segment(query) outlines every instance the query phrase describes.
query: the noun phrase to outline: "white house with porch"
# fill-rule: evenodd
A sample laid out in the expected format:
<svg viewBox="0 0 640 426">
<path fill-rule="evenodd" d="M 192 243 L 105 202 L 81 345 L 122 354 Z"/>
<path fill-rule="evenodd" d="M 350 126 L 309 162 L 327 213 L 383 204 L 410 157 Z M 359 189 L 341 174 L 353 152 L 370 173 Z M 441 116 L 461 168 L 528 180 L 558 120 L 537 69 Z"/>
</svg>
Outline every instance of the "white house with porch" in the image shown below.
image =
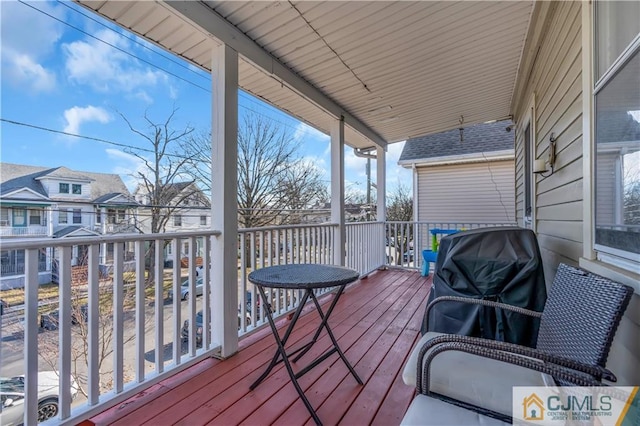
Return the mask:
<svg viewBox="0 0 640 426">
<path fill-rule="evenodd" d="M 70 395 L 61 394 L 59 420 L 71 423 L 102 414 L 112 422 L 132 413 L 159 419 L 182 412 L 185 418 L 195 411 L 215 423 L 218 399 L 209 399 L 190 384 L 207 382 L 220 371 L 248 365 L 240 339 L 249 331 L 243 325 L 238 333 L 238 307 L 247 290 L 246 259 L 238 259 L 238 247 L 248 240 L 264 258 L 251 266 L 282 262 L 333 263 L 352 267 L 365 275 L 387 266 L 385 251 L 385 154 L 390 143 L 494 120 L 512 119 L 515 124 L 515 219 L 519 225 L 535 230 L 549 287 L 560 262 L 574 265 L 630 286 L 634 293 L 615 336 L 606 367 L 614 371 L 620 385 L 640 385 L 640 211 L 628 191 L 640 183 L 640 141 L 637 131 L 640 109 L 640 3 L 595 1 L 441 2 L 369 2 L 79 1 L 81 5 L 212 74 L 212 218 L 210 231 L 103 238 L 134 243 L 138 271 L 136 311 L 135 379 L 125 381 L 123 338 L 125 323 L 122 274 L 117 267 L 113 278 L 115 343 L 113 386 L 106 403 L 99 389 L 99 371 L 96 354 L 89 360 L 89 402 L 72 412 Z M 237 221 L 237 118 L 239 89 L 251 93 L 331 135 L 331 225 L 240 230 Z M 166 359 L 163 311 L 155 310 L 154 367 L 148 369 L 145 346 L 144 246 L 149 240 L 158 245 L 184 239 L 204 239 L 205 255 L 216 267 L 205 271 L 203 305 L 202 348 L 196 348 L 193 326 L 185 355 L 176 349 Z M 8 247 L 26 251 L 25 372 L 28 378 L 25 424 L 35 424 L 37 409 L 35 374 L 37 370 L 37 255 L 41 247 L 61 247 L 63 278 L 71 265 L 71 242 L 35 240 L 29 243 L 9 243 Z M 378 196 L 377 222 L 350 225 L 344 219 L 344 144 L 376 153 Z M 407 352 L 388 352 L 386 375 L 373 373 L 371 383 L 390 375 L 392 380 L 381 394 L 404 397 L 386 402 L 405 409 L 414 393 L 393 387 Z M 255 400 L 256 394 L 238 386 L 236 424 L 252 413 L 280 410 L 277 404 L 248 405 L 245 401 Z M 70 328 L 62 325 L 60 333 L 61 389 L 68 388 L 71 353 Z M 394 333 L 395 351 L 418 340 L 415 323 Z M 69 282 L 62 279 L 60 303 L 62 318 L 70 319 Z M 104 239 L 88 238 L 90 270 L 97 268 L 98 248 Z M 611 115 L 624 116 L 625 132 L 607 131 Z M 182 306 L 177 302 L 170 325 L 179 339 Z M 194 325 L 198 308 L 195 297 L 188 299 L 185 317 Z M 295 241 L 298 248 L 283 256 L 273 240 Z M 285 294 L 274 303 L 284 320 L 289 300 Z M 339 401 L 326 399 L 325 413 L 332 414 L 345 398 L 345 391 Z M 97 289 L 89 297 L 90 316 L 97 317 Z M 407 281 L 390 270 L 374 272 L 397 282 Z M 251 332 L 265 325 L 263 317 L 252 316 Z M 98 332 L 88 342 L 97 354 Z M 288 385 L 273 391 L 274 398 L 287 393 Z M 162 297 L 162 281 L 154 283 L 157 298 Z M 191 289 L 195 289 L 195 269 L 190 269 Z M 171 399 L 179 385 L 181 401 Z M 360 284 L 374 286 L 380 281 L 369 279 Z M 417 285 L 412 294 L 427 288 Z M 116 259 L 124 258 L 117 248 Z"/>
<path fill-rule="evenodd" d="M 73 171 L 65 167 L 52 168 L 5 163 L 0 163 L 0 234 L 5 242 L 12 239 L 55 238 L 65 238 L 135 232 L 136 204 L 119 175 L 111 174 Z M 24 250 L 8 250 L 2 249 L 2 287 L 13 287 L 24 283 Z M 42 250 L 39 255 L 40 283 L 46 283 L 52 280 L 53 261 L 55 254 L 50 250 Z M 72 255 L 74 265 L 80 263 L 85 255 L 82 246 L 75 246 Z M 113 246 L 105 244 L 101 251 L 101 262 L 106 263 L 113 253 Z"/>
</svg>

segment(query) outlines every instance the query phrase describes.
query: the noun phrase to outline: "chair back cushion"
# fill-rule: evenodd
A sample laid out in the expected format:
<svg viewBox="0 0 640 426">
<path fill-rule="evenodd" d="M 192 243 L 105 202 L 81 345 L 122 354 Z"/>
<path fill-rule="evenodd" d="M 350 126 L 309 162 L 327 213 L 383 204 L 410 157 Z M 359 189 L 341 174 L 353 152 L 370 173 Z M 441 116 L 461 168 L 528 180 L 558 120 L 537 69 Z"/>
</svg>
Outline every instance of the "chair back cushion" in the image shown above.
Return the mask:
<svg viewBox="0 0 640 426">
<path fill-rule="evenodd" d="M 537 343 L 537 348 L 543 351 L 587 364 L 605 367 L 606 362 L 615 332 L 633 293 L 632 288 L 591 273 L 561 263 L 556 274 L 542 315 Z"/>
</svg>

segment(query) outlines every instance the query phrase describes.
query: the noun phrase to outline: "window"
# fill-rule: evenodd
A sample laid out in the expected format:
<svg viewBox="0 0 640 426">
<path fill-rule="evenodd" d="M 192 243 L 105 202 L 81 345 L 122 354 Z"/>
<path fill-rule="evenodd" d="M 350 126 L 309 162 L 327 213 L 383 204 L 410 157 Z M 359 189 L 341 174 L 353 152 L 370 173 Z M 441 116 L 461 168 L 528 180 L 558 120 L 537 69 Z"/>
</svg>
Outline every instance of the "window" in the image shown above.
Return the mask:
<svg viewBox="0 0 640 426">
<path fill-rule="evenodd" d="M 102 219 L 101 211 L 100 210 L 96 210 L 95 215 L 95 220 L 96 224 L 100 224 Z"/>
<path fill-rule="evenodd" d="M 183 226 L 182 225 L 182 216 L 177 214 L 175 215 L 174 216 L 174 226 L 179 227 Z"/>
<path fill-rule="evenodd" d="M 631 260 L 637 259 L 640 252 L 640 19 L 640 2 L 596 2 L 596 32 L 595 54 L 597 81 L 594 88 L 595 122 L 595 247 L 600 257 L 608 255 Z"/>
<path fill-rule="evenodd" d="M 7 208 L 0 208 L 0 226 L 8 226 L 9 224 L 9 212 Z"/>
<path fill-rule="evenodd" d="M 69 192 L 69 184 L 67 183 L 59 183 L 59 193 L 63 193 L 68 194 Z"/>
<path fill-rule="evenodd" d="M 29 210 L 29 224 L 32 225 L 42 225 L 42 212 L 39 210 Z"/>
<path fill-rule="evenodd" d="M 200 225 L 206 226 L 207 224 L 207 216 L 205 215 L 201 215 L 200 218 Z"/>
<path fill-rule="evenodd" d="M 82 210 L 80 209 L 73 209 L 73 224 L 81 224 L 82 222 Z"/>
<path fill-rule="evenodd" d="M 67 224 L 68 222 L 68 210 L 66 209 L 60 209 L 58 215 L 58 223 L 61 224 Z"/>
<path fill-rule="evenodd" d="M 531 158 L 532 154 L 531 139 L 531 124 L 528 123 L 524 131 L 524 206 L 524 226 L 528 228 L 532 228 L 532 163 Z"/>
<path fill-rule="evenodd" d="M 72 193 L 78 195 L 82 194 L 82 188 L 81 184 L 72 184 Z"/>
<path fill-rule="evenodd" d="M 119 222 L 123 222 L 125 219 L 125 211 L 123 210 L 118 210 L 117 213 L 117 218 Z"/>
</svg>

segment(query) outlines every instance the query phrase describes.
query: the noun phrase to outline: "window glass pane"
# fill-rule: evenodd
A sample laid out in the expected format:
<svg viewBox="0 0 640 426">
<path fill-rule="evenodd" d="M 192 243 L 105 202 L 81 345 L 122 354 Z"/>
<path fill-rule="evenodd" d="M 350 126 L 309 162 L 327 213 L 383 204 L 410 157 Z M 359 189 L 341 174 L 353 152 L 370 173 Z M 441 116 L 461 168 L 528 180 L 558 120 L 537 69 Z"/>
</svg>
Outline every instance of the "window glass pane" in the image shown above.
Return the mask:
<svg viewBox="0 0 640 426">
<path fill-rule="evenodd" d="M 81 209 L 74 209 L 73 212 L 73 223 L 76 224 L 81 224 L 82 222 Z"/>
<path fill-rule="evenodd" d="M 29 224 L 32 225 L 40 225 L 41 223 L 41 212 L 37 210 L 29 210 Z"/>
<path fill-rule="evenodd" d="M 600 90 L 595 99 L 596 103 L 596 244 L 613 248 L 631 253 L 640 253 L 640 53 L 636 52 L 629 62 Z"/>
<path fill-rule="evenodd" d="M 60 183 L 59 186 L 59 192 L 62 193 L 69 193 L 69 184 L 67 183 Z"/>
<path fill-rule="evenodd" d="M 174 215 L 174 226 L 182 226 L 182 216 L 180 215 Z"/>
<path fill-rule="evenodd" d="M 207 225 L 207 216 L 203 216 L 205 215 L 201 216 L 200 217 L 200 224 L 203 225 Z"/>
<path fill-rule="evenodd" d="M 596 22 L 597 52 L 596 54 L 598 59 L 596 72 L 598 80 L 627 47 L 631 42 L 640 32 L 640 2 L 636 1 L 598 1 L 596 4 Z"/>
<path fill-rule="evenodd" d="M 78 195 L 82 193 L 81 186 L 80 184 L 73 184 L 72 187 L 72 193 L 74 194 L 78 194 Z"/>
<path fill-rule="evenodd" d="M 68 223 L 67 210 L 65 209 L 61 209 L 59 210 L 58 219 L 58 223 L 60 224 L 64 224 Z"/>
</svg>

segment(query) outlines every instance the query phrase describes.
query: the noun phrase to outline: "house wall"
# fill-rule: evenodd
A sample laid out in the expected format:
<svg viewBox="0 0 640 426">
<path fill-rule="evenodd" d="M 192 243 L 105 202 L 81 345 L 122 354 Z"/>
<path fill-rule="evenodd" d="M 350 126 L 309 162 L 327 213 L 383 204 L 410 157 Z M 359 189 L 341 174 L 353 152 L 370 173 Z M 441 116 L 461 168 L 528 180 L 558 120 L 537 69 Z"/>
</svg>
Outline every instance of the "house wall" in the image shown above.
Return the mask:
<svg viewBox="0 0 640 426">
<path fill-rule="evenodd" d="M 417 204 L 419 221 L 438 222 L 481 222 L 513 222 L 515 218 L 514 177 L 514 160 L 458 164 L 424 167 L 417 167 Z"/>
<path fill-rule="evenodd" d="M 535 157 L 546 159 L 548 154 L 548 141 L 552 132 L 557 139 L 555 173 L 547 178 L 535 176 L 534 192 L 534 228 L 537 233 L 543 259 L 547 284 L 551 284 L 559 262 L 578 265 L 583 254 L 583 227 L 591 225 L 585 221 L 583 206 L 584 197 L 583 188 L 585 171 L 583 163 L 582 24 L 582 6 L 580 2 L 538 2 L 536 8 L 516 87 L 514 117 L 517 124 L 515 173 L 516 177 L 516 211 L 518 224 L 523 222 L 524 189 L 524 127 L 530 99 L 535 98 L 534 130 Z M 608 360 L 608 366 L 618 377 L 620 385 L 640 385 L 640 296 L 635 294 L 623 318 Z M 605 267 L 597 272 L 628 283 L 629 277 L 614 273 L 613 268 Z"/>
</svg>

